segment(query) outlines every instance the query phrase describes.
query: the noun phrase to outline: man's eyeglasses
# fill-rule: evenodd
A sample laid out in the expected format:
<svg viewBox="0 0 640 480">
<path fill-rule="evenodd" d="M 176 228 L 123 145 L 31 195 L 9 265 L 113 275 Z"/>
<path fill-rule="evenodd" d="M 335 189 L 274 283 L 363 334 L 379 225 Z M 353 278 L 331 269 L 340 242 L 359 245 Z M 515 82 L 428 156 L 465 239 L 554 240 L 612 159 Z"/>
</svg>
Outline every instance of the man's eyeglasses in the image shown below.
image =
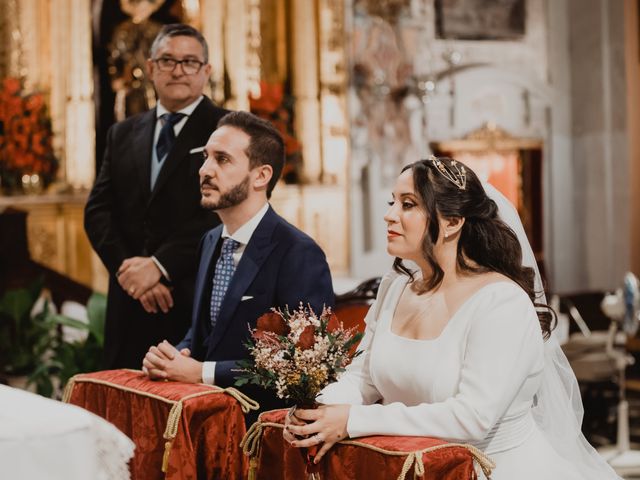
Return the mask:
<svg viewBox="0 0 640 480">
<path fill-rule="evenodd" d="M 184 74 L 189 75 L 197 74 L 205 63 L 195 59 L 188 59 L 178 60 L 168 57 L 161 57 L 153 60 L 157 65 L 160 71 L 167 72 L 173 72 L 178 64 L 180 64 Z"/>
</svg>

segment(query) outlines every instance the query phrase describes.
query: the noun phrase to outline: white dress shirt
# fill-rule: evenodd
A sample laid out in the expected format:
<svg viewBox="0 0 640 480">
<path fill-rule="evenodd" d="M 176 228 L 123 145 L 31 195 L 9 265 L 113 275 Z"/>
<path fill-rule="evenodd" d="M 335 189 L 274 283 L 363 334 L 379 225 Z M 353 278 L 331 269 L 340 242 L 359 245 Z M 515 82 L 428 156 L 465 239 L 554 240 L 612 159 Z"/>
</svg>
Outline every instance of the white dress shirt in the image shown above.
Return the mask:
<svg viewBox="0 0 640 480">
<path fill-rule="evenodd" d="M 234 267 L 237 267 L 248 244 L 254 232 L 269 208 L 269 204 L 265 203 L 264 205 L 252 218 L 230 235 L 226 225 L 223 225 L 222 238 L 231 238 L 240 244 L 233 254 Z M 216 362 L 212 361 L 203 362 L 202 373 L 202 383 L 215 385 L 215 370 Z"/>
</svg>

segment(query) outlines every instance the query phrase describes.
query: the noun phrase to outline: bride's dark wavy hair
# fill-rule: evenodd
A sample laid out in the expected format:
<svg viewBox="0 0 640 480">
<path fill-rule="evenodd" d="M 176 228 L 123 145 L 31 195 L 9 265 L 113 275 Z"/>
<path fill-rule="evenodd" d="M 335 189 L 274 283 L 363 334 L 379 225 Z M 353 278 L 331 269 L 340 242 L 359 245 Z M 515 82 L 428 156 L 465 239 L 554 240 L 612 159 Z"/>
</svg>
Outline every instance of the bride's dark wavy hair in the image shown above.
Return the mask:
<svg viewBox="0 0 640 480">
<path fill-rule="evenodd" d="M 526 292 L 536 308 L 544 339 L 549 337 L 556 315 L 550 307 L 538 301 L 534 286 L 535 270 L 522 265 L 522 251 L 518 238 L 511 228 L 498 217 L 498 208 L 495 202 L 488 197 L 481 183 L 473 171 L 464 166 L 465 188 L 461 189 L 454 181 L 462 185 L 461 163 L 446 157 L 438 157 L 438 161 L 442 162 L 449 175 L 442 174 L 433 160 L 421 160 L 403 168 L 402 172 L 412 169 L 414 188 L 427 214 L 427 229 L 422 242 L 422 250 L 424 258 L 432 269 L 433 275 L 416 286 L 418 293 L 424 293 L 437 288 L 442 282 L 444 274 L 434 255 L 433 248 L 439 236 L 439 222 L 429 220 L 438 218 L 438 214 L 444 218 L 465 218 L 457 248 L 457 266 L 459 270 L 473 273 L 494 272 L 501 273 L 515 282 Z M 414 282 L 414 273 L 405 266 L 400 258 L 395 258 L 393 266 L 395 271 L 408 275 Z"/>
</svg>

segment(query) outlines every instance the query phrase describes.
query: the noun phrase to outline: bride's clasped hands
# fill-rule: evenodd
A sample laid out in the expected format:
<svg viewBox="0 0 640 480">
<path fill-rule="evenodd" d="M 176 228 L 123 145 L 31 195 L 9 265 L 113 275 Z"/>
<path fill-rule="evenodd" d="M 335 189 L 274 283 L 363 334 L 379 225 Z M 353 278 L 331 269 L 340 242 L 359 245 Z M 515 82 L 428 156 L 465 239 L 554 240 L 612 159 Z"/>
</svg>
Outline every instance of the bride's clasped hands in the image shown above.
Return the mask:
<svg viewBox="0 0 640 480">
<path fill-rule="evenodd" d="M 320 447 L 314 458 L 314 463 L 318 463 L 325 454 L 338 442 L 348 437 L 347 430 L 347 423 L 349 415 L 350 405 L 322 405 L 315 409 L 292 409 L 285 419 L 285 424 L 283 436 L 293 447 L 311 447 L 316 445 Z"/>
</svg>

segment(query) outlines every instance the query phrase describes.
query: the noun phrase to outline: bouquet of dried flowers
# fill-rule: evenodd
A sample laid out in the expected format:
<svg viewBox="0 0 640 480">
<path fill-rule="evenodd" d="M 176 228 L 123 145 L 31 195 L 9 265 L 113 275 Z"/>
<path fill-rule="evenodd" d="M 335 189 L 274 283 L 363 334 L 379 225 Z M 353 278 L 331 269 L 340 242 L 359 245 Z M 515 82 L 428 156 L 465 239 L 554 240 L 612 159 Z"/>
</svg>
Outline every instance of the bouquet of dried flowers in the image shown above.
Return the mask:
<svg viewBox="0 0 640 480">
<path fill-rule="evenodd" d="M 277 396 L 282 399 L 287 399 L 300 406 L 312 406 L 318 393 L 327 385 L 335 381 L 352 359 L 362 353 L 353 349 L 363 335 L 353 329 L 345 329 L 334 313 L 326 307 L 319 316 L 310 308 L 306 308 L 301 304 L 298 309 L 291 311 L 287 308 L 283 310 L 275 309 L 259 318 L 255 329 L 251 331 L 251 339 L 247 345 L 253 359 L 241 361 L 239 365 L 241 374 L 237 377 L 236 385 L 241 386 L 250 383 L 275 390 Z"/>
</svg>

